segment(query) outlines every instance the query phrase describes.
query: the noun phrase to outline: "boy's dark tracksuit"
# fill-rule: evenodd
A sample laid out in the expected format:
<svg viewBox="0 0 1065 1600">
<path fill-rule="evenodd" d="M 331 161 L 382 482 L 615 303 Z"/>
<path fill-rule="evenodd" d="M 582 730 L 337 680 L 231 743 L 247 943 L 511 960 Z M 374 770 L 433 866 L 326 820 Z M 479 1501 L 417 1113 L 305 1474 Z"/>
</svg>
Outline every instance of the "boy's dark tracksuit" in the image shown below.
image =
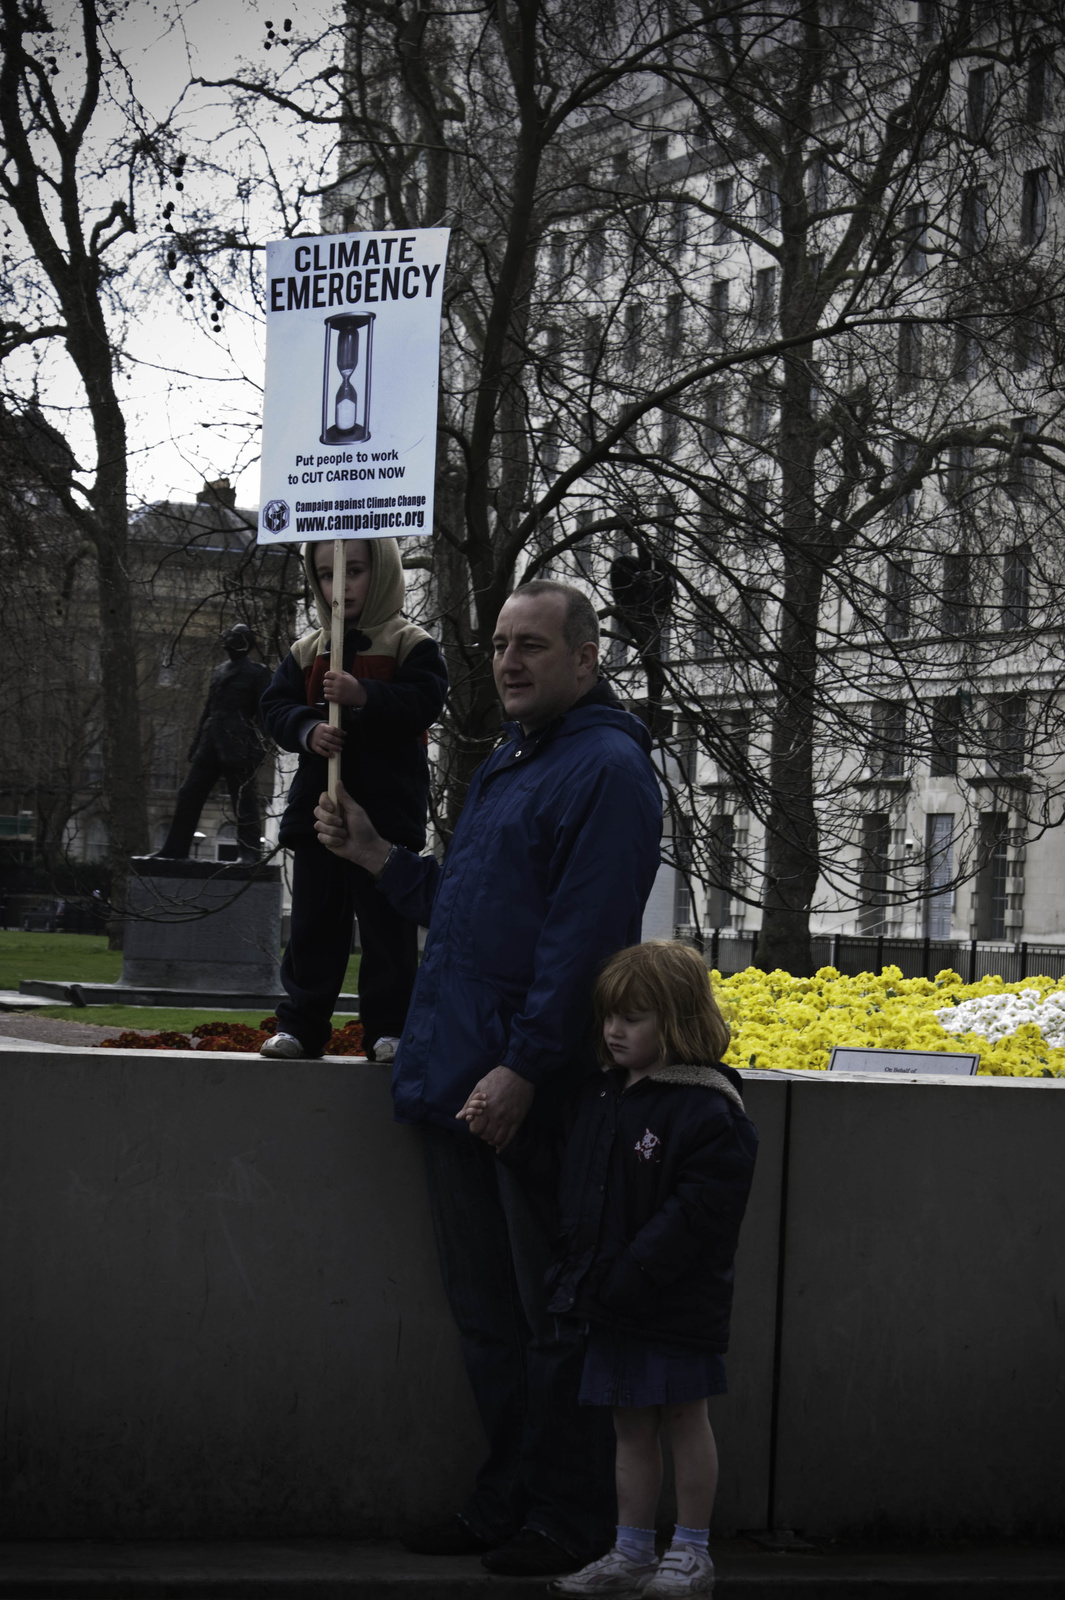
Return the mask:
<svg viewBox="0 0 1065 1600">
<path fill-rule="evenodd" d="M 264 726 L 280 747 L 301 753 L 280 829 L 280 842 L 293 851 L 292 929 L 280 972 L 287 999 L 278 1006 L 279 1028 L 297 1037 L 309 1054 L 319 1053 L 329 1038 L 333 1011 L 349 959 L 354 917 L 358 917 L 362 950 L 359 981 L 360 1011 L 366 1044 L 401 1033 L 417 969 L 417 925 L 394 910 L 365 871 L 325 850 L 314 833 L 314 809 L 327 784 L 328 762 L 305 746 L 310 729 L 328 715 L 321 688 L 329 663 L 330 636 L 326 626 L 298 641 L 277 671 L 261 702 Z M 343 668 L 361 681 L 369 697 L 362 708 L 343 707 L 341 723 L 347 734 L 340 762 L 341 781 L 384 838 L 418 851 L 424 846 L 429 777 L 426 733 L 442 709 L 447 689 L 446 669 L 435 641 L 401 615 L 404 587 L 397 541 L 368 540 L 374 570 L 362 617 L 345 630 Z M 331 615 L 315 580 L 312 545 L 304 546 L 305 566 L 324 621 Z"/>
</svg>

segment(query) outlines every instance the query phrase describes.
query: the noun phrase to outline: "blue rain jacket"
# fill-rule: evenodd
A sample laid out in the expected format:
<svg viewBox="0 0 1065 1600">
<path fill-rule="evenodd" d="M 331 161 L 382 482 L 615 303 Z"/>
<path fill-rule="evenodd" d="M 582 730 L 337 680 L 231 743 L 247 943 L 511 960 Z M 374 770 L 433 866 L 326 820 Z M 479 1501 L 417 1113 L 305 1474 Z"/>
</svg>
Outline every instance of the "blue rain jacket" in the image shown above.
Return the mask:
<svg viewBox="0 0 1065 1600">
<path fill-rule="evenodd" d="M 659 865 L 662 801 L 644 724 L 622 709 L 608 686 L 599 685 L 543 732 L 524 737 L 518 724 L 506 725 L 507 739 L 476 772 L 443 865 L 405 851 L 396 851 L 377 884 L 398 911 L 430 929 L 392 1079 L 396 1120 L 441 1125 L 469 1137 L 455 1115 L 480 1077 L 502 1064 L 536 1084 L 539 1115 L 573 1091 L 595 1068 L 590 1046 L 592 989 L 598 970 L 610 953 L 640 940 L 642 912 Z"/>
</svg>

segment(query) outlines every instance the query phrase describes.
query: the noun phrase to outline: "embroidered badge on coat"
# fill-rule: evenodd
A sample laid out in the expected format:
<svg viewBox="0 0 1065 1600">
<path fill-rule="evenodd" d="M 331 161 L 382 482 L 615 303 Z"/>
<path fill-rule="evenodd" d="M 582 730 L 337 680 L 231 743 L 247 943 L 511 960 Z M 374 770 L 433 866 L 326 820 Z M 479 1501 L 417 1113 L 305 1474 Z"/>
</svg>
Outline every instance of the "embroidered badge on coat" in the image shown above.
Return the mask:
<svg viewBox="0 0 1065 1600">
<path fill-rule="evenodd" d="M 655 1159 L 655 1152 L 662 1141 L 647 1128 L 644 1134 L 637 1142 L 634 1148 L 641 1159 L 648 1161 Z"/>
</svg>

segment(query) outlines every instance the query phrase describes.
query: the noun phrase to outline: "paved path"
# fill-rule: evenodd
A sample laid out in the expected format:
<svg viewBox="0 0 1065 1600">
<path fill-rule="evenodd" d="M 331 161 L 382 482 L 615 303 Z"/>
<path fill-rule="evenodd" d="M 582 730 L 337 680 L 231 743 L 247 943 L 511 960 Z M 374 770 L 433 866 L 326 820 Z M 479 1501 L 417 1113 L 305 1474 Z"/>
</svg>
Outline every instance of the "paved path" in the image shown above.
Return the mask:
<svg viewBox="0 0 1065 1600">
<path fill-rule="evenodd" d="M 401 1600 L 409 1595 L 424 1600 L 523 1600 L 547 1592 L 543 1581 L 491 1578 L 474 1558 L 450 1559 L 412 1556 L 397 1544 L 300 1541 L 261 1543 L 102 1543 L 0 1543 L 0 1600 L 213 1600 Z M 1065 1546 L 1030 1545 L 886 1547 L 827 1545 L 814 1551 L 774 1553 L 743 1539 L 711 1543 L 718 1570 L 717 1600 L 904 1600 L 1060 1600 L 1065 1593 Z"/>
</svg>

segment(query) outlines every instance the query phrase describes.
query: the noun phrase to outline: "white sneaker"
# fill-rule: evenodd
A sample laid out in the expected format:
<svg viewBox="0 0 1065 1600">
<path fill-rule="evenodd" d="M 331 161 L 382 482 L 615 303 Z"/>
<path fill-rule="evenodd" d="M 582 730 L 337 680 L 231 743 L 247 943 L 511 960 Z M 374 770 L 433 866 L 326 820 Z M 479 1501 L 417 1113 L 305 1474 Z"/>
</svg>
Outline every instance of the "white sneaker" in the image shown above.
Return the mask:
<svg viewBox="0 0 1065 1600">
<path fill-rule="evenodd" d="M 307 1059 L 308 1055 L 300 1041 L 294 1036 L 285 1032 L 278 1032 L 266 1040 L 261 1047 L 259 1052 L 262 1057 L 285 1059 Z"/>
<path fill-rule="evenodd" d="M 381 1036 L 373 1046 L 373 1060 L 377 1063 L 390 1063 L 394 1060 L 400 1044 L 400 1038 L 392 1036 Z"/>
<path fill-rule="evenodd" d="M 656 1559 L 646 1563 L 635 1562 L 615 1547 L 600 1559 L 571 1574 L 556 1579 L 549 1586 L 549 1593 L 567 1596 L 640 1596 L 645 1594 L 657 1568 Z"/>
<path fill-rule="evenodd" d="M 715 1575 L 713 1562 L 707 1550 L 689 1547 L 670 1549 L 661 1560 L 653 1580 L 643 1592 L 647 1600 L 667 1600 L 671 1597 L 694 1594 L 701 1595 L 712 1595 Z"/>
</svg>

